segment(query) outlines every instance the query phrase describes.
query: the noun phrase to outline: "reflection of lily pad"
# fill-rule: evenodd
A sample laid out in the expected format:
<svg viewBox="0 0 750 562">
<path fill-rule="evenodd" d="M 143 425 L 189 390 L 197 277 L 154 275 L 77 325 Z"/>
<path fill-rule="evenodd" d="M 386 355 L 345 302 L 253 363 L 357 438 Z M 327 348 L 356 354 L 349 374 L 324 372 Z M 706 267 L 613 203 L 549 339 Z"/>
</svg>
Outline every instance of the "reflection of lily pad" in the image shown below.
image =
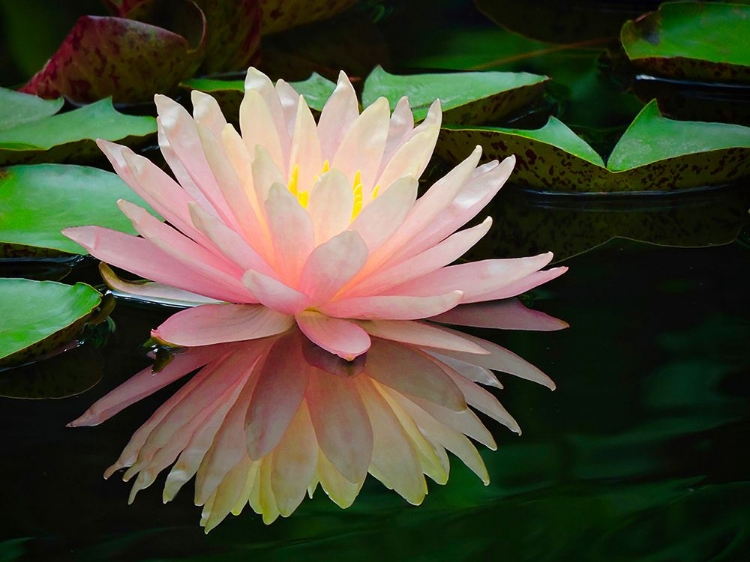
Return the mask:
<svg viewBox="0 0 750 562">
<path fill-rule="evenodd" d="M 230 120 L 237 119 L 241 102 L 244 95 L 244 80 L 227 80 L 204 78 L 189 79 L 182 83 L 181 87 L 191 90 L 198 90 L 209 94 L 216 98 L 220 105 L 225 116 Z M 319 112 L 336 87 L 336 84 L 314 72 L 307 80 L 289 83 L 297 92 L 303 95 L 310 108 Z"/>
<path fill-rule="evenodd" d="M 4 397 L 28 399 L 58 399 L 77 395 L 91 388 L 101 380 L 103 373 L 103 360 L 99 353 L 91 347 L 84 345 L 55 356 L 47 360 L 0 372 L 0 396 Z"/>
<path fill-rule="evenodd" d="M 467 258 L 474 260 L 495 257 L 519 257 L 552 250 L 556 263 L 587 251 L 615 238 L 625 238 L 664 246 L 687 247 L 706 247 L 732 243 L 743 226 L 749 224 L 750 191 L 741 187 L 726 190 L 683 194 L 679 197 L 640 198 L 604 197 L 582 202 L 579 198 L 549 196 L 505 187 L 486 210 L 495 218 L 492 229 L 468 254 Z"/>
<path fill-rule="evenodd" d="M 685 78 L 705 81 L 738 82 L 750 82 L 750 5 L 706 2 L 676 2 L 663 4 L 659 10 L 635 21 L 628 21 L 621 30 L 621 41 L 628 56 L 634 64 L 650 73 L 675 78 Z"/>
<path fill-rule="evenodd" d="M 45 102 L 53 105 L 43 106 L 34 112 L 26 112 L 21 123 L 0 129 L 0 165 L 23 162 L 80 160 L 102 154 L 94 142 L 98 138 L 130 144 L 138 139 L 156 133 L 156 121 L 153 117 L 124 115 L 113 108 L 111 99 L 105 99 L 66 113 L 52 115 L 51 108 L 60 108 L 59 102 Z M 26 94 L 0 89 L 0 103 L 11 94 L 25 98 L 22 103 L 29 107 L 41 99 Z M 15 103 L 8 106 L 0 104 L 0 123 L 11 121 L 20 104 Z"/>
<path fill-rule="evenodd" d="M 481 127 L 443 129 L 437 152 L 453 162 L 464 159 L 478 143 L 482 145 L 487 159 L 502 158 L 515 154 L 518 160 L 511 181 L 530 188 L 549 191 L 594 192 L 630 191 L 668 191 L 729 183 L 750 176 L 750 128 L 732 124 L 673 121 L 662 117 L 655 101 L 644 107 L 614 148 L 606 168 L 599 155 L 562 123 L 553 118 L 540 130 L 521 130 Z"/>
<path fill-rule="evenodd" d="M 72 286 L 49 281 L 35 281 L 23 279 L 0 279 L 0 316 L 3 320 L 0 326 L 0 363 L 2 367 L 26 363 L 36 357 L 52 351 L 73 339 L 80 333 L 87 319 L 101 302 L 101 294 L 87 284 L 79 283 Z"/>
<path fill-rule="evenodd" d="M 75 254 L 86 253 L 80 246 L 61 234 L 62 228 L 94 224 L 134 234 L 131 223 L 120 211 L 116 204 L 118 199 L 126 199 L 142 206 L 146 205 L 117 175 L 94 168 L 52 164 L 42 164 L 31 166 L 13 166 L 0 171 L 0 255 L 8 253 L 17 258 L 22 247 L 32 247 L 28 254 L 35 254 L 33 248 L 43 248 Z"/>
<path fill-rule="evenodd" d="M 498 120 L 511 114 L 542 94 L 547 77 L 523 72 L 476 72 L 407 75 L 399 76 L 388 73 L 380 67 L 376 67 L 366 79 L 362 95 L 363 105 L 368 106 L 380 97 L 386 96 L 393 110 L 401 97 L 408 96 L 416 121 L 423 119 L 433 101 L 438 98 L 442 101 L 443 123 L 472 124 Z"/>
</svg>

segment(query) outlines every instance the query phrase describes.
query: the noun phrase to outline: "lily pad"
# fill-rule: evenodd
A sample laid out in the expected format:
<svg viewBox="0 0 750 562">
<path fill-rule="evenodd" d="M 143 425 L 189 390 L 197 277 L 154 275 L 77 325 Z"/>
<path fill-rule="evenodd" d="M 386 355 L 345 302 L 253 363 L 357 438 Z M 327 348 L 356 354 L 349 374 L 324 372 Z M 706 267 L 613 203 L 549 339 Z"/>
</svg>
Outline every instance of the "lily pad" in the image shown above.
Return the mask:
<svg viewBox="0 0 750 562">
<path fill-rule="evenodd" d="M 42 399 L 61 399 L 81 394 L 94 386 L 101 380 L 104 370 L 104 360 L 99 351 L 85 344 L 45 360 L 0 372 L 0 397 L 37 400 Z"/>
<path fill-rule="evenodd" d="M 238 118 L 240 104 L 244 95 L 244 80 L 226 80 L 206 78 L 197 78 L 188 80 L 182 83 L 181 87 L 190 90 L 198 90 L 209 94 L 216 98 L 219 103 L 224 114 L 230 121 Z M 335 89 L 336 84 L 314 72 L 307 80 L 289 83 L 295 90 L 304 96 L 310 108 L 315 111 L 321 111 L 325 103 Z"/>
<path fill-rule="evenodd" d="M 26 162 L 82 160 L 100 156 L 101 152 L 95 144 L 95 139 L 99 138 L 131 145 L 142 141 L 148 136 L 156 132 L 156 121 L 153 117 L 124 115 L 113 108 L 111 99 L 106 99 L 65 113 L 54 115 L 48 111 L 52 106 L 44 106 L 43 110 L 35 110 L 34 117 L 28 112 L 23 123 L 8 127 L 0 127 L 0 165 L 5 165 Z M 20 104 L 14 104 L 9 107 L 0 106 L 0 123 L 11 120 L 11 113 Z M 27 94 L 9 92 L 28 99 L 23 102 L 28 107 L 37 102 L 51 103 L 59 107 L 57 101 L 49 102 Z M 0 88 L 0 103 L 9 91 Z"/>
<path fill-rule="evenodd" d="M 202 29 L 194 34 L 200 38 L 192 43 L 185 37 L 162 28 L 137 21 L 113 17 L 83 16 L 78 20 L 57 51 L 47 63 L 20 91 L 47 98 L 63 96 L 77 103 L 88 103 L 111 96 L 115 103 L 150 102 L 155 92 L 169 93 L 182 80 L 192 75 L 201 63 L 205 24 L 202 13 L 192 2 L 184 2 L 185 17 L 192 16 L 193 26 Z"/>
<path fill-rule="evenodd" d="M 9 253 L 17 257 L 19 248 L 26 248 L 29 254 L 35 254 L 34 249 L 49 249 L 72 254 L 86 254 L 85 249 L 62 235 L 60 231 L 68 226 L 99 225 L 134 234 L 131 223 L 120 211 L 116 204 L 118 199 L 126 199 L 142 206 L 148 207 L 116 174 L 89 167 L 53 164 L 8 167 L 0 172 L 0 256 Z"/>
<path fill-rule="evenodd" d="M 0 279 L 0 317 L 4 318 L 0 330 L 0 368 L 27 363 L 35 357 L 48 353 L 75 338 L 82 330 L 87 320 L 101 302 L 101 294 L 89 285 L 81 283 L 72 286 L 50 281 L 37 281 L 22 279 Z"/>
<path fill-rule="evenodd" d="M 198 73 L 203 74 L 226 72 L 245 69 L 251 64 L 257 54 L 260 43 L 261 8 L 257 0 L 194 0 L 195 4 L 202 10 L 206 23 L 202 62 Z M 174 0 L 105 0 L 112 13 L 118 17 L 136 20 L 172 30 L 185 26 L 179 20 L 182 16 L 182 10 L 174 8 Z"/>
<path fill-rule="evenodd" d="M 556 263 L 597 247 L 615 238 L 624 238 L 657 245 L 676 247 L 712 247 L 733 242 L 744 226 L 750 224 L 750 191 L 739 186 L 733 189 L 703 191 L 663 197 L 601 197 L 583 202 L 577 197 L 562 197 L 506 187 L 502 190 L 485 211 L 494 218 L 493 226 L 489 233 L 472 248 L 465 257 L 470 260 L 517 257 L 552 251 Z"/>
<path fill-rule="evenodd" d="M 443 122 L 454 124 L 474 124 L 502 119 L 515 112 L 542 94 L 549 77 L 521 72 L 473 72 L 407 75 L 398 76 L 389 73 L 377 66 L 366 79 L 362 95 L 363 105 L 368 106 L 380 97 L 387 97 L 392 110 L 403 95 L 408 97 L 416 120 L 423 120 L 434 99 L 440 99 L 443 111 Z"/>
<path fill-rule="evenodd" d="M 358 0 L 260 0 L 261 15 L 261 34 L 266 35 L 281 32 L 298 26 L 330 18 L 354 5 Z"/>
<path fill-rule="evenodd" d="M 636 20 L 626 22 L 621 31 L 620 38 L 626 53 L 631 61 L 646 72 L 667 77 L 705 81 L 734 82 L 750 83 L 750 5 L 713 2 L 675 2 L 663 4 L 657 11 Z"/>
<path fill-rule="evenodd" d="M 53 115 L 59 111 L 64 104 L 64 100 L 60 98 L 52 100 L 47 100 L 31 95 L 4 88 L 0 88 L 0 132 L 24 124 L 40 120 Z"/>
<path fill-rule="evenodd" d="M 673 121 L 662 116 L 655 101 L 651 101 L 638 115 L 616 145 L 606 167 L 600 156 L 571 130 L 553 117 L 539 130 L 526 130 L 479 127 L 466 128 L 448 127 L 442 130 L 437 153 L 451 161 L 459 161 L 466 157 L 477 144 L 483 145 L 485 159 L 503 158 L 515 154 L 518 162 L 510 181 L 533 189 L 560 192 L 621 192 L 670 191 L 731 183 L 750 176 L 750 128 L 733 124 Z"/>
</svg>

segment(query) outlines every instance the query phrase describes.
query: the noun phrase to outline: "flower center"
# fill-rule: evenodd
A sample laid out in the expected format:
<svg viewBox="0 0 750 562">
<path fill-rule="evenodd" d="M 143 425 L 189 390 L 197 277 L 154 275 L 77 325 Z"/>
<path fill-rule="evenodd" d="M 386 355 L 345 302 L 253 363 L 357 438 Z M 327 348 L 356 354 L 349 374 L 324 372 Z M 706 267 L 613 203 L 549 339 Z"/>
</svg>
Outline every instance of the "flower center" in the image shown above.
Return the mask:
<svg viewBox="0 0 750 562">
<path fill-rule="evenodd" d="M 288 182 L 288 189 L 297 199 L 300 205 L 306 209 L 309 202 L 309 191 L 304 191 L 299 189 L 299 165 L 295 165 Z M 357 170 L 352 185 L 353 200 L 351 222 L 356 218 L 362 209 L 363 203 L 363 186 L 361 178 L 361 171 Z M 325 160 L 320 174 L 315 175 L 312 182 L 314 185 L 321 175 L 331 170 L 329 160 Z M 379 185 L 374 188 L 371 198 L 374 199 L 378 196 Z"/>
</svg>

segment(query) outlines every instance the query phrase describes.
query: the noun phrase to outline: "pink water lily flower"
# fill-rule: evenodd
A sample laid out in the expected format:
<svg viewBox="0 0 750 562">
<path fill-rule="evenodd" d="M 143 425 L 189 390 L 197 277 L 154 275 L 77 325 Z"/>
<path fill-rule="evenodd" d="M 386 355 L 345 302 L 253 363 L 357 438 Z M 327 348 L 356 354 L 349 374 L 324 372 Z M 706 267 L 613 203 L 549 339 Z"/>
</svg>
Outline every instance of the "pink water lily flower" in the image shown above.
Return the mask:
<svg viewBox="0 0 750 562">
<path fill-rule="evenodd" d="M 402 98 L 391 115 L 387 99 L 381 98 L 360 113 L 355 91 L 343 72 L 317 123 L 304 98 L 282 79 L 275 84 L 253 67 L 248 72 L 239 117 L 240 133 L 224 118 L 214 97 L 192 91 L 193 116 L 171 99 L 156 95 L 160 148 L 177 181 L 148 160 L 123 146 L 100 140 L 99 145 L 120 177 L 167 221 L 163 223 L 142 208 L 124 200 L 118 203 L 141 237 L 92 226 L 67 229 L 63 232 L 99 259 L 156 282 L 152 285 L 133 288 L 145 296 L 150 293 L 203 302 L 170 317 L 153 335 L 179 346 L 194 346 L 255 339 L 281 333 L 296 324 L 309 339 L 327 351 L 350 360 L 368 351 L 372 336 L 395 330 L 391 321 L 430 318 L 462 304 L 512 297 L 562 274 L 566 268 L 542 270 L 553 258 L 550 253 L 524 258 L 450 265 L 490 230 L 491 219 L 457 232 L 491 200 L 512 172 L 514 158 L 479 165 L 480 147 L 418 198 L 418 180 L 432 155 L 441 124 L 440 104 L 436 100 L 422 124 L 415 126 L 407 98 Z M 128 291 L 127 283 L 112 277 L 110 284 Z"/>
</svg>

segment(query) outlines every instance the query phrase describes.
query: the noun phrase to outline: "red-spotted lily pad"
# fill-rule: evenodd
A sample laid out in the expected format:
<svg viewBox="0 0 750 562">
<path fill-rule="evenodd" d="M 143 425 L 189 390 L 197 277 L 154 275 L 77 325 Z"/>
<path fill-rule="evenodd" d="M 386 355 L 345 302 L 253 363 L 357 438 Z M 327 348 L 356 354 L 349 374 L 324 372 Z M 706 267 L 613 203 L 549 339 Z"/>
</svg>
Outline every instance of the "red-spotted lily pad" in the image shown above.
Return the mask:
<svg viewBox="0 0 750 562">
<path fill-rule="evenodd" d="M 750 5 L 713 2 L 676 2 L 663 4 L 658 10 L 636 20 L 626 22 L 621 31 L 621 41 L 627 55 L 633 63 L 648 73 L 667 77 L 712 82 L 750 82 Z"/>
<path fill-rule="evenodd" d="M 77 337 L 82 330 L 87 320 L 101 303 L 101 294 L 89 285 L 81 283 L 72 286 L 50 281 L 35 281 L 24 279 L 0 279 L 0 316 L 3 320 L 0 326 L 0 368 L 27 363 L 37 357 L 51 352 Z"/>
<path fill-rule="evenodd" d="M 181 87 L 190 90 L 198 90 L 209 94 L 217 99 L 226 117 L 231 120 L 236 119 L 239 114 L 239 107 L 244 95 L 244 80 L 225 80 L 205 78 L 197 78 L 188 80 L 182 83 Z M 321 111 L 325 103 L 335 88 L 335 83 L 315 73 L 304 81 L 290 83 L 295 90 L 304 96 L 310 108 L 316 111 Z"/>
<path fill-rule="evenodd" d="M 53 115 L 61 106 L 61 100 L 49 101 L 27 94 L 0 89 L 0 166 L 22 162 L 79 161 L 99 156 L 100 152 L 95 143 L 95 139 L 100 138 L 132 145 L 142 142 L 156 131 L 156 121 L 153 117 L 125 115 L 115 110 L 110 98 L 64 113 Z"/>
<path fill-rule="evenodd" d="M 362 97 L 363 105 L 368 106 L 380 97 L 386 97 L 393 110 L 401 97 L 408 96 L 416 120 L 420 120 L 425 117 L 430 106 L 435 99 L 440 99 L 443 111 L 443 122 L 454 124 L 474 124 L 498 120 L 512 114 L 542 94 L 549 77 L 521 72 L 475 72 L 407 75 L 399 76 L 388 73 L 380 67 L 376 67 L 365 81 Z"/>
<path fill-rule="evenodd" d="M 115 103 L 148 102 L 156 92 L 168 93 L 182 80 L 192 75 L 202 62 L 206 23 L 203 14 L 193 2 L 180 2 L 179 8 L 189 21 L 185 27 L 191 28 L 190 40 L 183 35 L 143 22 L 114 17 L 82 16 L 76 23 L 57 51 L 47 63 L 21 90 L 47 98 L 63 96 L 77 103 L 88 103 L 111 96 Z"/>
<path fill-rule="evenodd" d="M 443 129 L 436 152 L 452 161 L 463 160 L 477 144 L 483 145 L 485 159 L 503 158 L 515 154 L 518 162 L 510 181 L 530 188 L 545 191 L 581 192 L 612 192 L 667 191 L 727 184 L 750 176 L 750 128 L 732 124 L 672 121 L 660 115 L 656 102 L 652 100 L 638 115 L 616 145 L 606 166 L 601 158 L 590 146 L 559 120 L 552 117 L 542 129 L 528 130 L 481 127 L 464 128 L 450 127 Z"/>
<path fill-rule="evenodd" d="M 38 255 L 40 249 L 72 254 L 85 254 L 84 249 L 61 234 L 62 228 L 94 224 L 134 234 L 131 223 L 119 210 L 116 203 L 118 199 L 126 199 L 145 207 L 145 203 L 115 174 L 88 167 L 53 164 L 11 166 L 0 171 L 0 257 L 10 255 L 16 258 L 19 254 Z"/>
</svg>

